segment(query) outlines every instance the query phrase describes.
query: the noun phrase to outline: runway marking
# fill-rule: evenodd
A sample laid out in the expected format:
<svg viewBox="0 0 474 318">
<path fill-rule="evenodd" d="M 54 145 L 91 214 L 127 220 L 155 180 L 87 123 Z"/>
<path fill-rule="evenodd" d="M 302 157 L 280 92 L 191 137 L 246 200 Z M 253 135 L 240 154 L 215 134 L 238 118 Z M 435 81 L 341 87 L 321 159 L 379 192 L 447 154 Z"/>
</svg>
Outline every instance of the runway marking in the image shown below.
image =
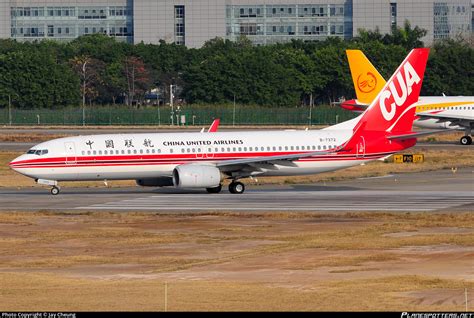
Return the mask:
<svg viewBox="0 0 474 318">
<path fill-rule="evenodd" d="M 241 211 L 405 211 L 409 212 L 422 211 L 433 211 L 468 204 L 474 204 L 474 198 L 468 195 L 452 194 L 448 195 L 444 194 L 427 192 L 408 195 L 392 194 L 385 192 L 385 196 L 363 194 L 357 191 L 337 192 L 336 193 L 303 191 L 287 192 L 272 192 L 273 196 L 268 196 L 269 192 L 255 192 L 241 195 L 223 194 L 171 194 L 155 195 L 77 207 L 76 209 L 101 210 L 138 210 L 175 211 L 179 210 L 186 211 L 210 210 Z M 274 200 L 277 193 L 278 200 Z"/>
</svg>

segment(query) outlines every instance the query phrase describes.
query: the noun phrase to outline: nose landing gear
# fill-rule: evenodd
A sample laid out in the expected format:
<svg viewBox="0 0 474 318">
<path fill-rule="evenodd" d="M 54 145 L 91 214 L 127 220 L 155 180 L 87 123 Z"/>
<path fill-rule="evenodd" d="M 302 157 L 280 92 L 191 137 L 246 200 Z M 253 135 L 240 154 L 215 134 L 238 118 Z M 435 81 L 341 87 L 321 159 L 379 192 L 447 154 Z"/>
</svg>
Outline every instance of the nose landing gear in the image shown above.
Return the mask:
<svg viewBox="0 0 474 318">
<path fill-rule="evenodd" d="M 463 136 L 460 140 L 460 144 L 463 145 L 471 145 L 472 143 L 472 138 L 470 136 L 466 135 L 467 136 Z"/>
<path fill-rule="evenodd" d="M 60 192 L 60 188 L 57 186 L 53 186 L 50 191 L 52 195 L 58 195 Z"/>
<path fill-rule="evenodd" d="M 460 140 L 460 144 L 463 145 L 471 145 L 472 143 L 472 127 L 466 127 L 465 130 L 465 136 L 463 136 Z"/>
<path fill-rule="evenodd" d="M 58 195 L 60 192 L 60 188 L 57 181 L 53 180 L 37 179 L 36 182 L 41 185 L 52 186 L 51 190 L 50 191 L 52 195 Z"/>
</svg>

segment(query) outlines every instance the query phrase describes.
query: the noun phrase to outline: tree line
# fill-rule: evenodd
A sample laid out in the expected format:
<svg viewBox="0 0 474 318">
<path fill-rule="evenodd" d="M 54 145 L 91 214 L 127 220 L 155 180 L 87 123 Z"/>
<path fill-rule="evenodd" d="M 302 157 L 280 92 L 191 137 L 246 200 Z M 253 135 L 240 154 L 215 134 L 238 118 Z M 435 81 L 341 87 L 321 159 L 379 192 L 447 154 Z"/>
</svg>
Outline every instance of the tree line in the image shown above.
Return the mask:
<svg viewBox="0 0 474 318">
<path fill-rule="evenodd" d="M 169 100 L 170 84 L 178 88 L 174 97 L 188 103 L 230 103 L 235 100 L 240 104 L 252 104 L 270 106 L 293 106 L 334 102 L 341 97 L 354 98 L 354 90 L 345 53 L 345 49 L 362 49 L 385 78 L 389 77 L 412 48 L 423 46 L 421 39 L 427 32 L 407 24 L 384 36 L 377 31 L 361 31 L 360 36 L 346 41 L 336 38 L 315 42 L 293 41 L 289 43 L 260 46 L 254 46 L 245 36 L 234 42 L 217 38 L 209 41 L 201 48 L 197 49 L 161 42 L 157 45 L 122 43 L 103 35 L 84 36 L 68 43 L 49 41 L 19 43 L 14 40 L 0 40 L 0 107 L 6 107 L 10 100 L 13 106 L 20 108 L 53 108 L 85 104 L 123 104 L 134 106 L 142 104 L 147 92 L 158 87 L 164 100 Z M 474 50 L 469 44 L 460 40 L 443 40 L 433 45 L 427 67 L 422 94 L 427 95 L 474 95 Z"/>
</svg>

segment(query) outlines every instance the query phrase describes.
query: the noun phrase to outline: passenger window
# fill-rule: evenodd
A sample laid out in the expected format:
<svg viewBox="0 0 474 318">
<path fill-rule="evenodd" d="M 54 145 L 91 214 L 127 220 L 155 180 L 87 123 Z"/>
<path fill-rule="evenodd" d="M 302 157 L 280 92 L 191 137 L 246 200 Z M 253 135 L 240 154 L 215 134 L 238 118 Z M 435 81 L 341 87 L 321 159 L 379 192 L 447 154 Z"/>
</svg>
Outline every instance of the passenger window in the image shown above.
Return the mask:
<svg viewBox="0 0 474 318">
<path fill-rule="evenodd" d="M 279 150 L 281 151 L 282 150 L 282 146 L 279 146 Z"/>
<path fill-rule="evenodd" d="M 91 155 L 91 151 L 87 151 L 87 155 Z"/>
<path fill-rule="evenodd" d="M 185 153 L 185 149 L 184 148 L 180 150 L 182 151 L 180 152 Z"/>
<path fill-rule="evenodd" d="M 187 153 L 190 153 L 191 151 L 191 149 L 189 148 L 187 148 Z"/>
<path fill-rule="evenodd" d="M 241 146 L 240 148 L 239 146 L 238 151 L 241 152 L 242 150 Z"/>
<path fill-rule="evenodd" d="M 278 150 L 277 149 L 274 145 L 273 150 L 274 151 Z"/>
<path fill-rule="evenodd" d="M 303 146 L 302 145 L 301 150 L 305 150 L 305 146 Z"/>
<path fill-rule="evenodd" d="M 98 152 L 99 155 L 102 155 L 102 151 L 100 149 Z"/>
<path fill-rule="evenodd" d="M 326 145 L 325 146 L 324 144 L 323 149 L 326 150 Z"/>
<path fill-rule="evenodd" d="M 133 151 L 134 154 L 137 154 L 137 150 L 135 148 Z"/>
<path fill-rule="evenodd" d="M 98 154 L 97 153 L 94 149 L 93 154 L 94 155 Z"/>
<path fill-rule="evenodd" d="M 316 146 L 314 144 L 312 147 L 313 150 L 316 150 Z"/>
<path fill-rule="evenodd" d="M 265 148 L 263 147 L 261 147 L 261 151 L 264 152 L 265 150 Z"/>
<path fill-rule="evenodd" d="M 217 148 L 215 148 L 215 152 L 218 153 L 219 151 L 219 149 Z"/>
<path fill-rule="evenodd" d="M 174 153 L 173 152 L 173 149 L 170 149 L 170 154 Z"/>
<path fill-rule="evenodd" d="M 271 147 L 267 147 L 267 151 L 270 151 L 271 149 Z M 273 147 L 274 149 L 275 151 L 275 147 Z"/>
<path fill-rule="evenodd" d="M 249 147 L 249 151 L 253 152 L 251 151 L 253 151 L 253 147 Z"/>
<path fill-rule="evenodd" d="M 285 150 L 288 150 L 288 146 L 285 146 Z"/>
<path fill-rule="evenodd" d="M 221 151 L 224 152 L 225 152 L 225 148 L 221 148 Z"/>
<path fill-rule="evenodd" d="M 212 148 L 208 148 L 208 152 L 211 153 L 212 152 Z"/>
<path fill-rule="evenodd" d="M 227 152 L 231 152 L 231 148 L 229 146 L 227 149 Z"/>
<path fill-rule="evenodd" d="M 127 153 L 130 154 L 131 154 L 131 150 L 128 150 Z"/>
<path fill-rule="evenodd" d="M 318 149 L 319 150 L 321 150 L 321 146 L 319 144 Z"/>
<path fill-rule="evenodd" d="M 106 149 L 104 152 L 104 155 L 107 155 L 108 153 L 108 151 Z"/>
<path fill-rule="evenodd" d="M 122 155 L 125 154 L 125 150 L 121 150 L 121 153 Z"/>
<path fill-rule="evenodd" d="M 85 151 L 82 151 L 82 155 L 85 155 Z"/>
<path fill-rule="evenodd" d="M 236 152 L 236 148 L 234 146 L 233 151 L 234 152 Z"/>
<path fill-rule="evenodd" d="M 244 147 L 244 151 L 246 152 L 247 151 L 247 147 Z"/>
<path fill-rule="evenodd" d="M 296 146 L 296 150 L 299 150 L 299 146 Z"/>
</svg>

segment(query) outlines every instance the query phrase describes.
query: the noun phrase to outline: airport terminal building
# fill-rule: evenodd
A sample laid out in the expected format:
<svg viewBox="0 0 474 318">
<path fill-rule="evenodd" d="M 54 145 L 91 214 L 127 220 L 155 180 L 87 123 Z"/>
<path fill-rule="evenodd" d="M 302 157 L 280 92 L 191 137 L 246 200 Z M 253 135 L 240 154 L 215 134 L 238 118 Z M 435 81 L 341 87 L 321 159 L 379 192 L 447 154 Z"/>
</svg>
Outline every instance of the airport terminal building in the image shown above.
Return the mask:
<svg viewBox="0 0 474 318">
<path fill-rule="evenodd" d="M 106 34 L 130 43 L 157 43 L 162 40 L 195 48 L 200 47 L 208 40 L 218 37 L 234 40 L 244 35 L 257 45 L 291 41 L 297 39 L 308 41 L 323 40 L 330 37 L 350 38 L 357 35 L 359 29 L 375 30 L 377 27 L 381 33 L 389 33 L 393 27 L 402 26 L 408 20 L 412 26 L 416 25 L 429 31 L 424 40 L 427 45 L 438 39 L 461 37 L 472 37 L 474 0 L 94 0 L 0 0 L 0 38 L 12 38 L 22 41 L 32 41 L 40 39 L 51 39 L 67 41 L 83 35 L 98 33 Z"/>
</svg>

